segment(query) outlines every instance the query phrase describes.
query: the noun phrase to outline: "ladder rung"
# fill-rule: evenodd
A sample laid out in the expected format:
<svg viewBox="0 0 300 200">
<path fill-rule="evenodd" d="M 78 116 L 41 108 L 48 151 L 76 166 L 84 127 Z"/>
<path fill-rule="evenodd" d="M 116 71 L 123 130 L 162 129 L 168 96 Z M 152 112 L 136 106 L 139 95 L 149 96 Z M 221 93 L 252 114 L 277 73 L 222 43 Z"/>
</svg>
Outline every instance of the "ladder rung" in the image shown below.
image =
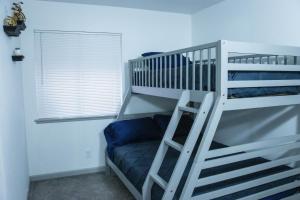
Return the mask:
<svg viewBox="0 0 300 200">
<path fill-rule="evenodd" d="M 175 149 L 180 152 L 182 151 L 183 145 L 180 144 L 170 139 L 166 139 L 165 142 L 167 145 Z"/>
<path fill-rule="evenodd" d="M 179 106 L 179 110 L 181 111 L 193 113 L 198 113 L 198 109 L 184 106 Z"/>
<path fill-rule="evenodd" d="M 160 177 L 161 176 L 155 175 L 150 175 L 154 182 L 158 184 L 161 188 L 165 190 L 167 186 L 167 182 Z"/>
</svg>

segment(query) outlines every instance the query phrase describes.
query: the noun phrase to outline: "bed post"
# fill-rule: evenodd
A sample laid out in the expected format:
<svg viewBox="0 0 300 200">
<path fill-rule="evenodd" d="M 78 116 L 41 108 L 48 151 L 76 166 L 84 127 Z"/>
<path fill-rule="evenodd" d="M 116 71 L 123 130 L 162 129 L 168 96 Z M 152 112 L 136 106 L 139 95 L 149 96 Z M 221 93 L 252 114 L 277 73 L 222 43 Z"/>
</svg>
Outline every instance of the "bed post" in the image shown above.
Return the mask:
<svg viewBox="0 0 300 200">
<path fill-rule="evenodd" d="M 118 120 L 122 120 L 124 118 L 124 114 L 127 106 L 130 100 L 132 91 L 133 79 L 133 66 L 132 62 L 129 62 L 128 67 L 129 65 L 129 81 L 130 79 L 129 84 L 128 89 L 127 89 L 125 94 L 124 101 L 123 100 L 122 105 L 118 114 L 117 119 Z"/>
<path fill-rule="evenodd" d="M 130 85 L 126 92 L 125 97 L 119 112 L 117 117 L 117 121 L 122 120 L 124 118 L 124 114 L 127 106 L 130 100 L 131 96 L 131 87 Z"/>
<path fill-rule="evenodd" d="M 108 163 L 108 158 L 109 160 L 107 153 L 107 151 L 105 151 L 105 161 L 106 167 L 105 168 L 105 172 L 107 176 L 112 176 L 113 173 L 111 172 L 113 172 L 111 168 Z"/>
</svg>

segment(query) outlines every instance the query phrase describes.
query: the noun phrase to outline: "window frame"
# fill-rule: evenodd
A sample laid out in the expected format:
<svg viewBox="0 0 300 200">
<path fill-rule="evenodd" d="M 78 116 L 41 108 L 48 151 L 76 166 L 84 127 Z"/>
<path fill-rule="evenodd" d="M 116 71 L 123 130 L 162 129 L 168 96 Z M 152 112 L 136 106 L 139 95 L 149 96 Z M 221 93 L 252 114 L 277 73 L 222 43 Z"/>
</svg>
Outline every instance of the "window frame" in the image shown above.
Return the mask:
<svg viewBox="0 0 300 200">
<path fill-rule="evenodd" d="M 105 119 L 112 119 L 117 117 L 118 113 L 110 115 L 88 115 L 80 116 L 80 115 L 72 117 L 54 117 L 46 118 L 40 117 L 38 109 L 38 100 L 37 83 L 38 79 L 37 72 L 38 68 L 41 68 L 41 61 L 42 59 L 40 45 L 41 44 L 40 37 L 35 36 L 38 34 L 44 33 L 63 34 L 81 34 L 86 35 L 91 34 L 95 35 L 96 34 L 103 35 L 103 34 L 107 35 L 118 36 L 120 37 L 120 66 L 119 70 L 120 76 L 120 109 L 122 105 L 124 100 L 124 72 L 125 70 L 123 68 L 124 64 L 123 59 L 123 44 L 122 40 L 123 36 L 122 33 L 104 32 L 77 31 L 52 30 L 42 30 L 36 29 L 33 31 L 34 35 L 34 48 L 35 82 L 35 102 L 36 116 L 34 121 L 38 124 L 49 123 L 67 122 L 80 121 L 94 120 Z"/>
</svg>

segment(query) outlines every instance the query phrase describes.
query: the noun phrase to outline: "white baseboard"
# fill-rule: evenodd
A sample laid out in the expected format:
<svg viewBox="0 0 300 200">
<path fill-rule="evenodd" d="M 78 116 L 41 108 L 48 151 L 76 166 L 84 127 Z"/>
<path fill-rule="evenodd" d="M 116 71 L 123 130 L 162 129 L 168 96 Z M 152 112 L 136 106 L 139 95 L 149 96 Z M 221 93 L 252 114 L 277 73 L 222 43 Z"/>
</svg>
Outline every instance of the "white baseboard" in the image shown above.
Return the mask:
<svg viewBox="0 0 300 200">
<path fill-rule="evenodd" d="M 89 174 L 93 173 L 104 172 L 106 171 L 106 167 L 104 166 L 100 167 L 92 168 L 77 170 L 62 172 L 46 174 L 30 176 L 30 181 L 39 181 L 52 179 L 66 177 L 74 176 L 79 175 Z"/>
</svg>

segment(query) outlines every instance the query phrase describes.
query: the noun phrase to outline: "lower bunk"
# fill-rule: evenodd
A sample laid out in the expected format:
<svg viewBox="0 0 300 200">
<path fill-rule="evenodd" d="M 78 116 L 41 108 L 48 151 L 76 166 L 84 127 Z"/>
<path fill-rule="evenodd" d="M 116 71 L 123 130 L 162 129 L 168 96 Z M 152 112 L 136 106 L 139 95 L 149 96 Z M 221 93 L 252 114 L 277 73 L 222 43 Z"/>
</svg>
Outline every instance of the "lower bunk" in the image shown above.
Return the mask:
<svg viewBox="0 0 300 200">
<path fill-rule="evenodd" d="M 163 134 L 164 130 L 160 130 L 156 127 L 149 131 L 150 124 L 143 124 L 142 118 L 132 123 L 132 120 L 122 121 L 122 126 L 118 126 L 114 128 L 109 127 L 105 130 L 105 134 L 108 144 L 107 162 L 109 166 L 121 179 L 137 199 L 141 199 L 142 195 L 142 188 L 161 141 L 157 135 L 149 140 L 145 140 L 138 138 L 144 133 L 137 134 L 141 131 L 146 131 L 148 136 L 150 132 L 159 132 Z M 238 184 L 245 183 L 263 177 L 292 169 L 288 166 L 283 165 L 277 167 L 228 180 L 200 187 L 195 190 L 193 194 L 195 196 Z M 252 166 L 268 162 L 268 160 L 260 157 L 256 158 L 211 168 L 203 170 L 199 178 L 202 178 Z M 227 200 L 238 199 L 286 184 L 292 183 L 298 179 L 297 175 L 283 179 L 266 184 L 257 186 L 246 190 L 223 196 L 215 199 Z M 179 155 L 178 151 L 171 148 L 170 147 L 158 175 L 168 182 Z M 195 151 L 190 159 L 187 167 L 181 180 L 174 199 L 179 199 L 182 190 L 194 159 Z M 279 193 L 262 199 L 266 200 L 275 200 L 287 197 L 297 193 L 298 188 Z M 161 199 L 164 191 L 156 184 L 154 184 L 151 193 L 151 199 L 156 200 Z M 187 119 L 185 123 L 181 123 L 180 133 L 173 139 L 179 143 L 183 144 L 186 138 L 185 131 L 184 124 L 189 123 Z M 219 142 L 213 142 L 210 149 L 219 149 L 227 147 Z M 122 137 L 130 134 L 130 139 L 123 142 L 118 141 L 118 134 Z M 134 138 L 129 132 L 134 131 Z M 118 130 L 119 134 L 111 133 Z M 140 127 L 133 127 L 135 123 Z M 149 117 L 148 121 L 152 120 Z"/>
</svg>

